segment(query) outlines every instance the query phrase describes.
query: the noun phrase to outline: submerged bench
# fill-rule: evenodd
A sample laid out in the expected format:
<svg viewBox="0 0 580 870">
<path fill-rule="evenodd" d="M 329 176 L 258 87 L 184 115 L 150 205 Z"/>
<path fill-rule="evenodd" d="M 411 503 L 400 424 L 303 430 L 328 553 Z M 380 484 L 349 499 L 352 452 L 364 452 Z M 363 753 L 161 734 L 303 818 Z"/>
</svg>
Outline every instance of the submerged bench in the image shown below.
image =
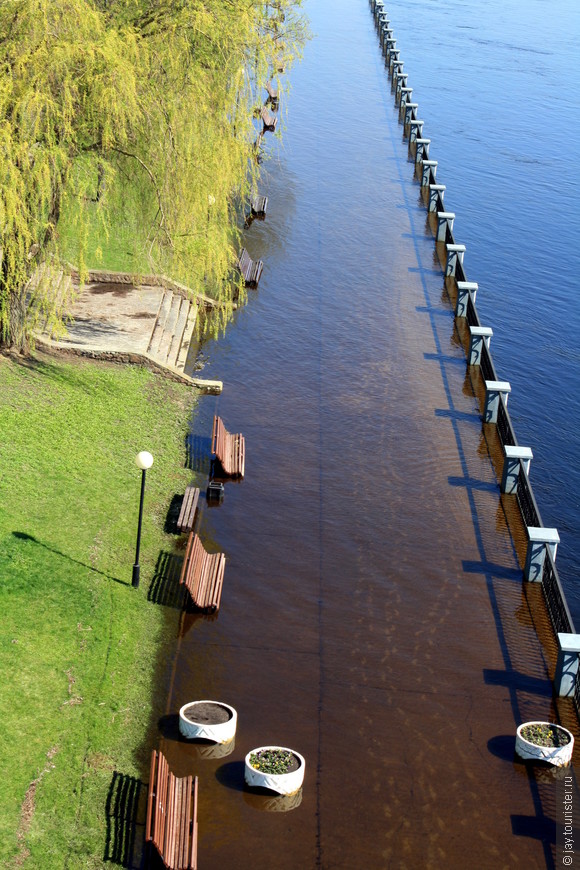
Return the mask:
<svg viewBox="0 0 580 870">
<path fill-rule="evenodd" d="M 214 415 L 211 451 L 219 461 L 226 475 L 244 477 L 245 467 L 245 437 L 241 434 L 231 434 L 226 430 L 222 420 L 218 415 Z"/>
<path fill-rule="evenodd" d="M 261 217 L 265 217 L 267 208 L 268 200 L 266 196 L 259 195 L 251 196 L 250 203 L 250 210 L 252 216 Z"/>
<path fill-rule="evenodd" d="M 153 842 L 165 866 L 171 870 L 197 870 L 197 837 L 198 833 L 197 816 L 198 778 L 190 776 L 178 778 L 170 771 L 165 756 L 157 750 L 152 750 L 145 836 L 146 842 Z"/>
<path fill-rule="evenodd" d="M 265 130 L 269 130 L 274 131 L 276 127 L 278 119 L 276 115 L 272 114 L 266 107 L 262 107 L 261 112 L 261 117 Z"/>
<path fill-rule="evenodd" d="M 244 247 L 240 253 L 238 260 L 238 268 L 243 278 L 246 285 L 253 286 L 257 286 L 261 276 L 263 268 L 263 263 L 261 260 L 253 261 L 249 256 L 247 251 Z"/>
<path fill-rule="evenodd" d="M 180 583 L 185 585 L 195 606 L 202 610 L 214 611 L 219 610 L 225 566 L 225 554 L 221 553 L 210 554 L 206 552 L 198 535 L 190 531 L 180 578 Z"/>
<path fill-rule="evenodd" d="M 192 531 L 200 493 L 200 489 L 191 485 L 186 488 L 177 524 L 177 528 L 179 532 Z"/>
<path fill-rule="evenodd" d="M 268 97 L 274 108 L 278 104 L 278 91 L 270 81 L 265 84 L 265 88 L 268 94 Z"/>
</svg>

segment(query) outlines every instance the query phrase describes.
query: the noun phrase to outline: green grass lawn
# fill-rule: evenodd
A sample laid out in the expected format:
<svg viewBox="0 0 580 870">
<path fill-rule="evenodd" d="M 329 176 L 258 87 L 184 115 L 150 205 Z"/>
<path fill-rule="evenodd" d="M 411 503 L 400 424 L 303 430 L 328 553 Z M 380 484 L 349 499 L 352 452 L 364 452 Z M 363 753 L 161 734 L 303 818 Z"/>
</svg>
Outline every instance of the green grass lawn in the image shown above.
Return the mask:
<svg viewBox="0 0 580 870">
<path fill-rule="evenodd" d="M 0 787 L 0 864 L 5 867 L 60 868 L 103 867 L 105 853 L 107 796 L 114 772 L 146 779 L 148 731 L 161 713 L 164 699 L 152 696 L 155 673 L 166 643 L 175 635 L 177 612 L 148 601 L 147 593 L 159 554 L 172 548 L 172 540 L 163 530 L 172 495 L 182 492 L 192 476 L 184 467 L 184 434 L 195 400 L 191 390 L 139 368 L 39 357 L 27 361 L 0 356 L 0 664 L 3 686 L 0 699 L 3 745 Z M 137 591 L 131 587 L 140 481 L 134 457 L 140 449 L 148 449 L 156 459 L 147 476 L 141 557 L 141 586 Z"/>
</svg>

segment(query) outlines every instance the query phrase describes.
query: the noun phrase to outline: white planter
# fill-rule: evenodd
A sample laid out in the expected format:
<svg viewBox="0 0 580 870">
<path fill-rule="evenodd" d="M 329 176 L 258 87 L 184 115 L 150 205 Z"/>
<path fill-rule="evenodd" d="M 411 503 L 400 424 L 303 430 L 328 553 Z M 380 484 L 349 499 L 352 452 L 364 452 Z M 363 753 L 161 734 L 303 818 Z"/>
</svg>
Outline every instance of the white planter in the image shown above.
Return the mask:
<svg viewBox="0 0 580 870">
<path fill-rule="evenodd" d="M 574 738 L 571 732 L 559 725 L 541 721 L 532 721 L 521 724 L 517 729 L 515 751 L 522 759 L 529 760 L 543 761 L 559 767 L 564 766 L 570 763 L 572 757 L 574 742 Z M 562 746 L 554 747 L 540 746 L 531 742 L 523 737 L 521 733 L 522 729 L 531 725 L 547 725 L 564 733 L 569 738 L 569 742 Z"/>
<path fill-rule="evenodd" d="M 235 735 L 237 722 L 237 711 L 229 705 L 222 702 L 203 700 L 201 701 L 189 702 L 182 706 L 179 712 L 179 729 L 181 734 L 188 739 L 207 739 L 219 744 L 227 743 L 233 739 Z M 223 708 L 230 714 L 227 721 L 214 724 L 202 721 L 198 722 L 191 720 L 195 718 L 195 706 L 208 704 Z M 186 710 L 189 716 L 184 715 Z"/>
<path fill-rule="evenodd" d="M 305 758 L 294 750 L 286 747 L 276 746 L 263 746 L 252 750 L 245 756 L 245 783 L 251 787 L 261 787 L 269 789 L 283 795 L 294 795 L 300 788 L 304 779 L 305 769 Z M 264 750 L 281 750 L 292 753 L 299 763 L 299 767 L 294 771 L 282 774 L 272 774 L 263 772 L 253 767 L 250 763 L 250 756 Z"/>
</svg>

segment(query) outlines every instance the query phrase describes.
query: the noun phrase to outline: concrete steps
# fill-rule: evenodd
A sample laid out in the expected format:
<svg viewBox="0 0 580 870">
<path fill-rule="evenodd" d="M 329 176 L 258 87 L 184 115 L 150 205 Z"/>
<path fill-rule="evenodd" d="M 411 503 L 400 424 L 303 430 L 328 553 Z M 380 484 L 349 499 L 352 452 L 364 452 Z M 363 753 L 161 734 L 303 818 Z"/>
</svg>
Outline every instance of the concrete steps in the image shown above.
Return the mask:
<svg viewBox="0 0 580 870">
<path fill-rule="evenodd" d="M 195 325 L 197 310 L 197 306 L 182 296 L 170 290 L 165 290 L 160 305 L 156 321 L 151 336 L 147 352 L 157 363 L 183 372 L 191 339 Z"/>
</svg>

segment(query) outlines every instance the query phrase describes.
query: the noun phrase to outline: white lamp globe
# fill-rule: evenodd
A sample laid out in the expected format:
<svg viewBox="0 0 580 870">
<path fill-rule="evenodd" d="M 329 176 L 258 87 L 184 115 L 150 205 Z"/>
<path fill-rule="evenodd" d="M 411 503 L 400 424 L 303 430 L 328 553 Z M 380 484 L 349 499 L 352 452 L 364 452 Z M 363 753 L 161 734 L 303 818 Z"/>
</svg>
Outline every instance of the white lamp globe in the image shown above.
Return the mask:
<svg viewBox="0 0 580 870">
<path fill-rule="evenodd" d="M 152 454 L 147 451 L 140 451 L 136 457 L 136 463 L 139 468 L 143 470 L 149 469 L 152 465 L 154 460 Z"/>
</svg>

